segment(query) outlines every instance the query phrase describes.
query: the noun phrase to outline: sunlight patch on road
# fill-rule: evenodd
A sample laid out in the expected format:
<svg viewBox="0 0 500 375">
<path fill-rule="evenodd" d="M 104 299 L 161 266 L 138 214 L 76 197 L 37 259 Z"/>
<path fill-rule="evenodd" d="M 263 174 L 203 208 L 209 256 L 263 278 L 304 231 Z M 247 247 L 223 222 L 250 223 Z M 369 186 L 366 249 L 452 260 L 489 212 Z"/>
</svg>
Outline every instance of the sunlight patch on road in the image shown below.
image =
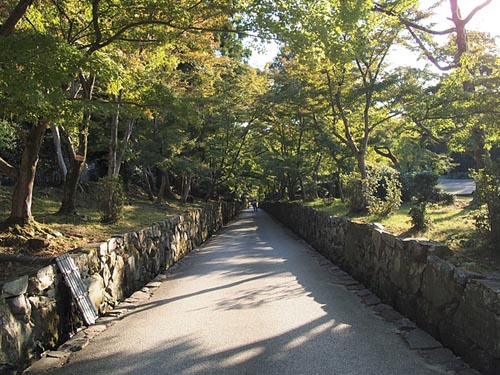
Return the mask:
<svg viewBox="0 0 500 375">
<path fill-rule="evenodd" d="M 335 328 L 335 322 L 336 321 L 332 320 L 313 328 L 307 333 L 296 338 L 291 341 L 286 345 L 286 349 L 289 350 L 299 347 L 303 345 L 317 336 L 331 329 L 334 330 Z"/>
<path fill-rule="evenodd" d="M 244 363 L 264 353 L 265 348 L 260 346 L 258 347 L 250 348 L 239 352 L 225 359 L 220 363 L 220 367 L 225 368 L 230 367 Z"/>
</svg>

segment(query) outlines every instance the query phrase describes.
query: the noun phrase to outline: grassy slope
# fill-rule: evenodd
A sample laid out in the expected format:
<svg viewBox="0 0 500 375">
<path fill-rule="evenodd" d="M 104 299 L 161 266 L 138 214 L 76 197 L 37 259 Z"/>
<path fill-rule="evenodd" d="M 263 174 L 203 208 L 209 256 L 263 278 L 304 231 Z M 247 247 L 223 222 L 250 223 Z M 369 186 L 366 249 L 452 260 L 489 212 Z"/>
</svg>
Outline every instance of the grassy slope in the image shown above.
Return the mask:
<svg viewBox="0 0 500 375">
<path fill-rule="evenodd" d="M 81 194 L 78 200 L 77 210 L 79 215 L 75 217 L 54 215 L 59 210 L 61 190 L 53 188 L 44 188 L 35 190 L 32 208 L 34 217 L 37 222 L 46 225 L 51 231 L 62 233 L 62 237 L 51 238 L 49 247 L 31 255 L 50 256 L 57 255 L 74 247 L 93 242 L 105 240 L 112 234 L 123 233 L 136 229 L 142 228 L 193 207 L 193 205 L 183 206 L 170 202 L 161 206 L 154 205 L 145 199 L 130 199 L 129 204 L 125 207 L 123 220 L 115 224 L 109 225 L 100 223 L 100 215 L 97 209 L 95 201 L 91 195 Z M 10 208 L 11 188 L 0 186 L 0 222 L 8 217 Z M 0 233 L 0 252 L 9 253 L 26 253 L 28 249 L 17 245 L 8 246 L 9 242 L 2 241 L 9 233 Z"/>
<path fill-rule="evenodd" d="M 377 218 L 365 215 L 349 215 L 348 210 L 339 199 L 328 205 L 320 199 L 306 204 L 329 213 L 333 216 L 349 216 L 353 221 L 367 223 L 377 222 L 382 224 L 386 230 L 398 236 L 405 237 L 424 237 L 430 240 L 443 243 L 450 247 L 454 251 L 455 257 L 451 260 L 456 264 L 474 271 L 485 272 L 500 271 L 500 253 L 492 249 L 484 248 L 475 230 L 472 214 L 473 212 L 469 206 L 472 198 L 468 197 L 459 197 L 453 205 L 429 205 L 429 212 L 431 223 L 430 229 L 423 232 L 415 232 L 411 230 L 411 223 L 409 214 L 410 204 L 404 204 L 396 213 L 384 218 Z"/>
</svg>

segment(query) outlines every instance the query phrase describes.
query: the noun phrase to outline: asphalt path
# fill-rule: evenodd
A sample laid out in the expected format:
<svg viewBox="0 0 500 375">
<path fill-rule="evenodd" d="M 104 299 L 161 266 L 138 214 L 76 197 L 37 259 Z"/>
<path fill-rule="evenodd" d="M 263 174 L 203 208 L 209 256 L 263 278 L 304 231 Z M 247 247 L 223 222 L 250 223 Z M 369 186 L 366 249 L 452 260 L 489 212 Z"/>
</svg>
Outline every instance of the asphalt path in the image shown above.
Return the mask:
<svg viewBox="0 0 500 375">
<path fill-rule="evenodd" d="M 89 374 L 93 375 L 154 374 L 348 374 L 420 375 L 437 374 L 396 333 L 393 325 L 380 319 L 353 294 L 344 287 L 333 283 L 325 260 L 261 210 L 255 213 L 248 210 L 184 261 L 155 292 L 152 298 L 92 340 L 86 348 L 73 354 L 67 364 L 52 374 Z"/>
<path fill-rule="evenodd" d="M 441 189 L 446 192 L 457 195 L 471 195 L 476 189 L 475 181 L 472 179 L 450 179 L 440 178 L 438 181 L 437 187 Z"/>
</svg>

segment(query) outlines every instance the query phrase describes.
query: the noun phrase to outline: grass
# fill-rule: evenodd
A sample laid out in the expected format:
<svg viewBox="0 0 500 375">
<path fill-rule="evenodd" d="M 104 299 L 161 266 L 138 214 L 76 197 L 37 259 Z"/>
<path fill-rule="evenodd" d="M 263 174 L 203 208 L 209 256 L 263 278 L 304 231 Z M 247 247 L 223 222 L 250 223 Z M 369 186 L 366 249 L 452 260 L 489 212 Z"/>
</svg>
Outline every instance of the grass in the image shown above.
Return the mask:
<svg viewBox="0 0 500 375">
<path fill-rule="evenodd" d="M 350 214 L 348 208 L 339 199 L 329 202 L 319 199 L 305 204 L 326 212 L 333 216 L 345 216 L 356 222 L 363 223 L 372 223 L 377 222 L 383 225 L 386 230 L 397 236 L 405 238 L 412 237 L 425 238 L 429 240 L 446 244 L 455 253 L 451 261 L 459 266 L 463 266 L 472 271 L 489 273 L 495 271 L 500 271 L 500 251 L 486 247 L 475 229 L 473 216 L 474 210 L 471 206 L 472 197 L 457 197 L 456 201 L 451 205 L 435 204 L 428 204 L 428 214 L 431 224 L 427 230 L 419 232 L 413 231 L 409 212 L 411 205 L 407 203 L 403 204 L 396 212 L 389 216 L 381 218 L 363 214 Z"/>
<path fill-rule="evenodd" d="M 23 241 L 12 241 L 12 233 L 6 232 L 0 233 L 0 253 L 23 254 L 42 256 L 55 256 L 75 247 L 81 246 L 87 243 L 97 242 L 105 240 L 114 234 L 124 233 L 146 227 L 167 217 L 177 215 L 196 206 L 196 204 L 182 205 L 176 202 L 169 202 L 160 206 L 153 204 L 141 196 L 130 199 L 124 210 L 123 219 L 114 224 L 103 224 L 100 220 L 100 213 L 91 194 L 80 194 L 77 201 L 77 216 L 66 216 L 56 215 L 60 205 L 61 190 L 54 188 L 42 188 L 35 191 L 32 208 L 34 218 L 43 228 L 47 228 L 50 234 L 45 238 L 49 245 L 41 250 L 33 252 L 21 245 Z M 0 221 L 7 218 L 9 214 L 12 189 L 8 187 L 0 186 Z"/>
</svg>

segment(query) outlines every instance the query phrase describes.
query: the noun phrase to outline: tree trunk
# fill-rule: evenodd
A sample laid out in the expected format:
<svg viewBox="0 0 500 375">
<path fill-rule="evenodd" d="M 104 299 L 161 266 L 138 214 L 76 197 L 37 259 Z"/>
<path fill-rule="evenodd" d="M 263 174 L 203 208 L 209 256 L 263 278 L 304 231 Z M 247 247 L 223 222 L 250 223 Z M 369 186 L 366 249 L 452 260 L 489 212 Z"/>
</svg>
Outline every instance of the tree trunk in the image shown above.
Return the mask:
<svg viewBox="0 0 500 375">
<path fill-rule="evenodd" d="M 47 123 L 40 125 L 33 125 L 27 136 L 20 167 L 14 189 L 12 199 L 12 206 L 10 215 L 6 222 L 9 225 L 15 224 L 24 225 L 29 224 L 32 220 L 32 210 L 31 212 L 33 190 L 37 164 L 39 159 L 39 153 L 45 132 L 47 128 Z"/>
<path fill-rule="evenodd" d="M 55 151 L 56 153 L 58 165 L 62 176 L 62 182 L 63 184 L 65 180 L 67 175 L 67 167 L 63 156 L 61 144 L 61 139 L 59 129 L 58 127 L 52 124 L 50 127 L 52 132 Z"/>
<path fill-rule="evenodd" d="M 148 195 L 148 199 L 152 202 L 155 200 L 153 192 L 146 167 L 144 167 L 142 168 L 143 176 L 146 186 L 146 191 Z"/>
<path fill-rule="evenodd" d="M 0 24 L 0 36 L 7 36 L 13 33 L 17 24 L 22 18 L 28 10 L 28 9 L 32 4 L 34 0 L 20 0 L 3 24 Z"/>
<path fill-rule="evenodd" d="M 110 125 L 110 138 L 108 156 L 108 176 L 112 177 L 116 176 L 117 164 L 117 157 L 118 137 L 118 133 L 120 110 L 120 97 L 115 96 L 114 99 L 116 103 L 116 110 L 113 112 Z"/>
<path fill-rule="evenodd" d="M 69 170 L 65 182 L 63 190 L 63 195 L 60 208 L 58 213 L 64 215 L 76 215 L 76 197 L 79 181 L 80 183 L 80 177 L 84 167 L 86 158 L 88 137 L 88 129 L 91 119 L 90 113 L 86 113 L 83 122 L 87 124 L 79 134 L 79 143 L 77 152 L 74 149 L 70 139 L 67 134 L 63 133 L 68 147 L 69 160 Z"/>
<path fill-rule="evenodd" d="M 481 169 L 485 168 L 486 162 L 489 160 L 490 156 L 488 149 L 486 147 L 486 132 L 479 124 L 475 124 L 472 130 L 471 136 L 472 146 L 472 154 L 475 160 L 477 169 Z"/>
<path fill-rule="evenodd" d="M 311 193 L 312 199 L 317 199 L 318 197 L 318 180 L 319 168 L 321 164 L 322 156 L 318 155 L 315 161 L 314 166 L 312 180 L 313 178 L 313 184 Z"/>
<path fill-rule="evenodd" d="M 121 166 L 123 162 L 130 138 L 132 133 L 133 127 L 135 123 L 136 119 L 128 119 L 127 123 L 120 150 L 120 153 L 116 161 L 116 166 L 115 175 L 117 176 L 119 175 Z"/>
<path fill-rule="evenodd" d="M 362 180 L 366 180 L 368 178 L 366 162 L 365 155 L 365 153 L 361 151 L 358 151 L 356 154 L 356 158 L 358 169 L 359 173 L 360 171 L 361 178 Z"/>
<path fill-rule="evenodd" d="M 158 194 L 156 202 L 156 204 L 160 205 L 163 204 L 164 200 L 165 191 L 167 183 L 167 173 L 160 169 L 161 183 Z"/>
<path fill-rule="evenodd" d="M 64 133 L 70 158 L 70 168 L 64 186 L 63 196 L 59 213 L 65 215 L 76 215 L 76 195 L 81 174 L 86 161 L 88 144 L 88 134 L 91 121 L 91 111 L 86 111 L 83 116 L 80 126 L 78 148 L 73 145 L 70 138 Z M 92 99 L 92 95 L 95 82 L 95 76 L 91 75 L 87 77 L 81 74 L 80 81 L 83 91 L 83 95 L 84 99 L 89 101 Z"/>
<path fill-rule="evenodd" d="M 183 177 L 182 190 L 181 202 L 184 203 L 186 203 L 188 199 L 189 194 L 191 190 L 191 187 L 192 177 L 190 174 L 189 176 L 185 176 Z"/>
<path fill-rule="evenodd" d="M 301 188 L 301 192 L 302 200 L 305 201 L 306 201 L 306 192 L 304 187 L 302 175 L 300 173 L 298 177 L 300 188 Z"/>
</svg>

